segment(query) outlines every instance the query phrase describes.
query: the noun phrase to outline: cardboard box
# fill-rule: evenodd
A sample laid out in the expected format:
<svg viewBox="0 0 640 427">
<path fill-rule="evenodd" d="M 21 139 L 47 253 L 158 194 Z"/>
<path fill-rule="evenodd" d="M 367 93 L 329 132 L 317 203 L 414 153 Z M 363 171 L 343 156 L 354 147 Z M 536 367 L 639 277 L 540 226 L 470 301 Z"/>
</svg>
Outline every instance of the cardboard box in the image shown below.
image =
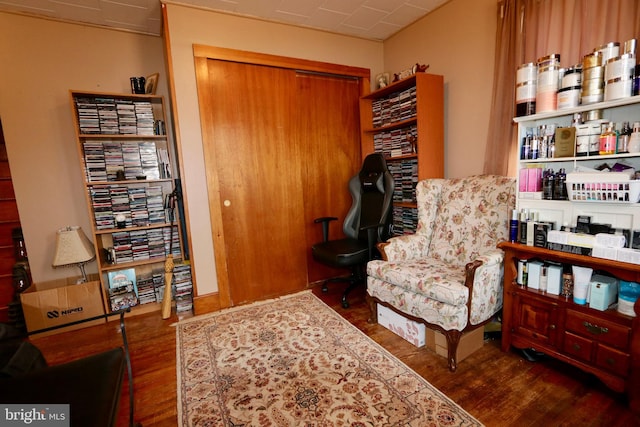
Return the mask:
<svg viewBox="0 0 640 427">
<path fill-rule="evenodd" d="M 76 280 L 65 279 L 33 285 L 20 295 L 22 306 L 28 332 L 60 325 L 105 314 L 100 281 L 91 281 L 80 284 L 74 284 Z M 78 329 L 106 322 L 105 318 L 58 329 L 40 334 L 39 336 L 49 335 Z"/>
<path fill-rule="evenodd" d="M 377 310 L 378 316 L 378 323 L 418 347 L 421 347 L 425 345 L 425 332 L 426 328 L 424 324 L 410 320 L 403 316 L 384 306 L 378 304 Z"/>
<path fill-rule="evenodd" d="M 457 350 L 457 362 L 462 361 L 474 352 L 482 347 L 484 343 L 484 327 L 480 327 L 470 332 L 464 333 L 461 337 Z M 430 329 L 427 329 L 426 338 L 426 346 L 437 353 L 437 354 L 446 358 L 448 357 L 448 348 L 446 338 L 441 332 Z"/>
</svg>

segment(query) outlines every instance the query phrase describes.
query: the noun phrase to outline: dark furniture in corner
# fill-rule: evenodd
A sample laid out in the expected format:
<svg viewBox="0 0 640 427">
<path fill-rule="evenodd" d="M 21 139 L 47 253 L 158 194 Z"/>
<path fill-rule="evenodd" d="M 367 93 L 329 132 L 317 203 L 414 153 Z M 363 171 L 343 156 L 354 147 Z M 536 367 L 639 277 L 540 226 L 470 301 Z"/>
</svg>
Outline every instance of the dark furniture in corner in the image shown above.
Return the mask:
<svg viewBox="0 0 640 427">
<path fill-rule="evenodd" d="M 124 320 L 124 315 L 131 310 L 127 308 L 118 311 L 50 328 L 34 331 L 29 334 L 40 333 L 76 324 L 114 316 L 120 316 L 120 325 L 123 341 L 123 346 L 66 363 L 32 370 L 6 378 L 0 379 L 0 402 L 4 404 L 36 405 L 41 404 L 70 404 L 70 426 L 117 426 L 119 403 L 126 369 L 128 375 L 130 406 L 129 416 L 130 426 L 134 426 L 134 403 L 132 369 Z"/>
</svg>

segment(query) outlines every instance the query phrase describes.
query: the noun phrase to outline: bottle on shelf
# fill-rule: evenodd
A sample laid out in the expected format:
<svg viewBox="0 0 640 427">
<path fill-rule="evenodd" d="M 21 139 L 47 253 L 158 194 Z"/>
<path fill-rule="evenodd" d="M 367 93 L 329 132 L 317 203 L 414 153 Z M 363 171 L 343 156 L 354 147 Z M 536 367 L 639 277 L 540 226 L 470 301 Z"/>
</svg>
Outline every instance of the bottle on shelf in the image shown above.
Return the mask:
<svg viewBox="0 0 640 427">
<path fill-rule="evenodd" d="M 564 168 L 561 168 L 555 176 L 554 179 L 554 185 L 553 200 L 567 200 L 566 179 L 566 172 Z"/>
<path fill-rule="evenodd" d="M 629 139 L 628 146 L 628 152 L 633 153 L 640 153 L 640 122 L 634 122 L 633 129 Z"/>
<path fill-rule="evenodd" d="M 543 199 L 548 200 L 552 200 L 554 195 L 554 181 L 555 177 L 554 173 L 552 169 L 544 170 L 543 177 Z"/>
<path fill-rule="evenodd" d="M 600 155 L 616 154 L 617 138 L 617 134 L 615 130 L 613 122 L 609 122 L 606 126 L 603 126 L 603 130 L 600 136 L 599 141 L 600 145 L 599 152 Z"/>
<path fill-rule="evenodd" d="M 632 130 L 629 124 L 626 120 L 622 125 L 618 138 L 617 147 L 617 153 L 628 153 L 628 145 Z"/>
</svg>

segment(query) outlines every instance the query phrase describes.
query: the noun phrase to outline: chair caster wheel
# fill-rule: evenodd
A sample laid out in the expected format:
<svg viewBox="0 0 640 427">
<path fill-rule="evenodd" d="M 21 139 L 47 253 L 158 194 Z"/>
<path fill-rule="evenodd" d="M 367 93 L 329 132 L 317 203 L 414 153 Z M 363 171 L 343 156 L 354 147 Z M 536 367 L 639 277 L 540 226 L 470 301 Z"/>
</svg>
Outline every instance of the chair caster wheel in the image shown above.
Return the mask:
<svg viewBox="0 0 640 427">
<path fill-rule="evenodd" d="M 344 298 L 341 303 L 342 307 L 346 309 L 349 308 L 350 305 L 349 304 Z"/>
<path fill-rule="evenodd" d="M 328 292 L 328 287 L 325 285 L 324 284 L 321 288 L 321 291 L 324 293 Z"/>
</svg>

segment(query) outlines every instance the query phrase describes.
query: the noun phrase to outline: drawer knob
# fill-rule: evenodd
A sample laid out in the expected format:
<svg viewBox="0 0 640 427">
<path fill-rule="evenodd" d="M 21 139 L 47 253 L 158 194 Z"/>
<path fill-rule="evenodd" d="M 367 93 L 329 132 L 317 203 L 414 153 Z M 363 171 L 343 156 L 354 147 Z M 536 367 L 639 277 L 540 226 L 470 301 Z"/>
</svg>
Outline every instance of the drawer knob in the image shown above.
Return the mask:
<svg viewBox="0 0 640 427">
<path fill-rule="evenodd" d="M 583 324 L 587 330 L 589 332 L 595 335 L 604 334 L 608 333 L 608 328 L 592 324 L 589 322 L 585 321 Z"/>
<path fill-rule="evenodd" d="M 550 326 L 549 324 L 549 329 L 554 330 L 556 329 L 556 325 L 552 324 Z"/>
<path fill-rule="evenodd" d="M 574 342 L 573 347 L 573 349 L 577 351 L 580 351 L 581 350 L 581 346 L 579 344 L 575 344 Z"/>
</svg>

